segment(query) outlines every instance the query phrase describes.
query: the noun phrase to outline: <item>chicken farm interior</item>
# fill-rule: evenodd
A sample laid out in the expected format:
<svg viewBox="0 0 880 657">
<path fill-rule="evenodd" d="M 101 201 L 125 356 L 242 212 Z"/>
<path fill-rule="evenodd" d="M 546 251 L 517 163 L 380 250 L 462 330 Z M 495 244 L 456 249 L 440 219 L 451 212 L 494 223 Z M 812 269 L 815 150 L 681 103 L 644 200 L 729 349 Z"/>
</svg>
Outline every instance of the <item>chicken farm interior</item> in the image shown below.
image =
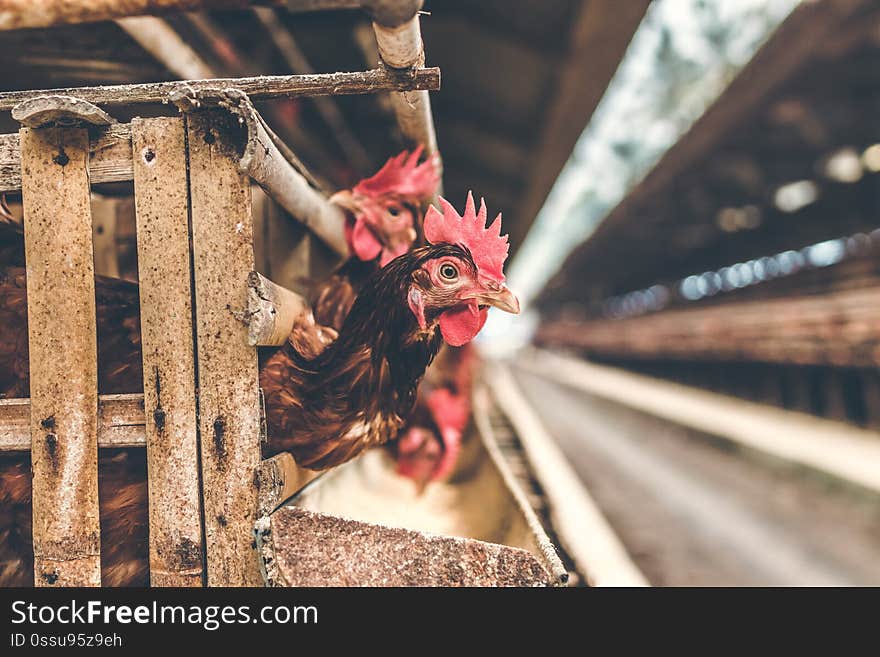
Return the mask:
<svg viewBox="0 0 880 657">
<path fill-rule="evenodd" d="M 232 0 L 9 0 L 0 7 L 0 257 L 0 586 L 844 586 L 880 584 L 880 133 L 876 129 L 880 103 L 880 6 L 870 0 Z"/>
</svg>

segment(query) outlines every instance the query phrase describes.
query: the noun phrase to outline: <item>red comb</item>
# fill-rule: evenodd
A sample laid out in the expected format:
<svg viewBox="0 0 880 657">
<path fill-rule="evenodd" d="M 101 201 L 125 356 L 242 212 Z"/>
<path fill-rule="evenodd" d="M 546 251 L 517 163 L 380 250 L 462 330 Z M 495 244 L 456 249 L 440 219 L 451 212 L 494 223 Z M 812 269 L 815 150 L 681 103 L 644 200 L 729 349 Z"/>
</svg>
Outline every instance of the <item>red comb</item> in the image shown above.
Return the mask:
<svg viewBox="0 0 880 657">
<path fill-rule="evenodd" d="M 439 181 L 435 157 L 430 157 L 424 162 L 418 165 L 418 160 L 423 150 L 423 145 L 411 152 L 403 151 L 396 156 L 389 159 L 376 174 L 359 182 L 353 189 L 354 192 L 369 196 L 378 196 L 386 194 L 391 194 L 418 199 L 427 199 L 433 196 Z"/>
<path fill-rule="evenodd" d="M 472 193 L 469 191 L 464 215 L 460 216 L 451 204 L 440 196 L 439 200 L 443 209 L 442 213 L 432 205 L 428 209 L 424 222 L 424 235 L 432 245 L 444 242 L 463 245 L 468 248 L 480 274 L 500 282 L 504 282 L 503 265 L 507 257 L 509 247 L 507 235 L 501 236 L 501 212 L 490 226 L 486 227 L 487 210 L 483 199 L 478 213 L 476 212 Z"/>
</svg>

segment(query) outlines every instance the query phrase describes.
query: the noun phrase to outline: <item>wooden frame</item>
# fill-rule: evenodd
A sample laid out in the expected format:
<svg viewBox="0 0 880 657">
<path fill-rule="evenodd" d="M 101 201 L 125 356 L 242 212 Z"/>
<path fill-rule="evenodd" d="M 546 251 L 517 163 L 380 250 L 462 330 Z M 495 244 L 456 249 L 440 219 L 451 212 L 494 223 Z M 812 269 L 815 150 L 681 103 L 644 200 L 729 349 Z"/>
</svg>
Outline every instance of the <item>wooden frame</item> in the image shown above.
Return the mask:
<svg viewBox="0 0 880 657">
<path fill-rule="evenodd" d="M 262 417 L 255 345 L 282 343 L 306 301 L 255 272 L 250 186 L 254 182 L 338 253 L 345 256 L 342 210 L 330 204 L 307 171 L 254 110 L 248 95 L 258 99 L 387 91 L 420 93 L 439 88 L 439 71 L 418 65 L 358 72 L 189 81 L 0 93 L 0 107 L 27 125 L 18 135 L 0 135 L 0 192 L 22 191 L 28 275 L 32 399 L 0 399 L 0 451 L 30 451 L 33 462 L 35 579 L 38 585 L 100 586 L 100 529 L 98 520 L 97 449 L 109 447 L 147 447 L 149 474 L 151 584 L 155 586 L 261 585 L 251 532 L 259 511 L 269 510 L 316 475 L 300 470 L 289 455 L 281 454 L 261 463 Z M 139 263 L 144 394 L 98 396 L 94 269 L 90 185 L 133 180 Z M 175 101 L 184 116 L 136 120 L 121 125 L 99 107 Z M 408 2 L 398 20 L 389 20 L 385 9 L 373 18 L 388 29 L 411 20 L 420 3 Z M 430 124 L 429 153 L 435 149 L 429 105 L 421 103 L 420 116 Z M 51 18 L 55 23 L 89 18 L 74 14 Z M 19 18 L 0 13 L 0 28 Z M 58 349 L 58 334 L 76 344 Z M 66 11 L 88 9 L 67 2 Z"/>
</svg>

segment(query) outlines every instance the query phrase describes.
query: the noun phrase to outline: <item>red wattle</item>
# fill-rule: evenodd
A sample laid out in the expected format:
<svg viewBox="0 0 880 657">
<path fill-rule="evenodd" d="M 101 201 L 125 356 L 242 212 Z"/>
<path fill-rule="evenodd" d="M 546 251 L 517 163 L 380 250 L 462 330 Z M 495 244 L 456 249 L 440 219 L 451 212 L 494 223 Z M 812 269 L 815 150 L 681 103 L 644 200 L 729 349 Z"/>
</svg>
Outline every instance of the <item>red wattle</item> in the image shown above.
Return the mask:
<svg viewBox="0 0 880 657">
<path fill-rule="evenodd" d="M 370 261 L 376 258 L 382 249 L 382 244 L 380 242 L 362 219 L 356 219 L 353 227 L 350 232 L 346 231 L 350 247 L 359 258 L 364 261 Z"/>
<path fill-rule="evenodd" d="M 479 333 L 486 321 L 488 312 L 487 308 L 480 309 L 476 301 L 472 300 L 467 303 L 446 311 L 440 315 L 439 323 L 442 335 L 447 344 L 457 347 L 461 346 L 469 342 Z"/>
</svg>

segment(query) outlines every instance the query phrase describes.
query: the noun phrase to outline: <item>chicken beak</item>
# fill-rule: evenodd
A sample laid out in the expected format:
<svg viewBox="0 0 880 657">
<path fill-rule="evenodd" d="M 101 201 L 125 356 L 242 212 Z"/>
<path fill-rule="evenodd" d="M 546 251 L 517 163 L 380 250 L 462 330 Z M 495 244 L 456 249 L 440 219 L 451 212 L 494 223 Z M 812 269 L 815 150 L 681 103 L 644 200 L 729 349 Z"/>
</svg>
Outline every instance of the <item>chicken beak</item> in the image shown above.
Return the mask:
<svg viewBox="0 0 880 657">
<path fill-rule="evenodd" d="M 489 305 L 512 314 L 520 314 L 520 305 L 517 298 L 507 287 L 502 285 L 498 290 L 486 290 L 475 297 L 479 305 Z"/>
</svg>

